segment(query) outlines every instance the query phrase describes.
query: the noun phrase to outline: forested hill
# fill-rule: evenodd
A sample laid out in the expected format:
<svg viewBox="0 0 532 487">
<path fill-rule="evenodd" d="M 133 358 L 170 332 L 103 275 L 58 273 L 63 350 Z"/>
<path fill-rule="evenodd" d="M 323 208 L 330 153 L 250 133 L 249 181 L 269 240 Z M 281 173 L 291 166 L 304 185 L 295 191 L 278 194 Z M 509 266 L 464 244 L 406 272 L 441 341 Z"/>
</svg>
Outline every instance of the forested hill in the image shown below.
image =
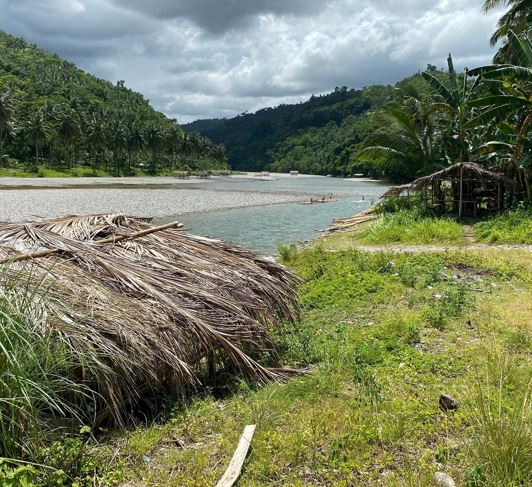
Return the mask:
<svg viewBox="0 0 532 487">
<path fill-rule="evenodd" d="M 0 167 L 15 167 L 33 172 L 46 168 L 62 169 L 77 166 L 91 166 L 94 171 L 103 170 L 117 174 L 131 174 L 142 168 L 154 173 L 179 169 L 200 169 L 226 166 L 226 156 L 222 146 L 215 146 L 207 139 L 197 134 L 187 135 L 178 124 L 153 108 L 143 96 L 126 87 L 123 80 L 115 84 L 95 77 L 82 71 L 73 64 L 0 30 Z"/>
<path fill-rule="evenodd" d="M 216 143 L 221 143 L 225 145 L 232 168 L 246 170 L 261 170 L 282 158 L 283 145 L 292 137 L 312 136 L 317 130 L 336 131 L 347 120 L 352 122 L 368 111 L 380 107 L 391 92 L 392 88 L 388 86 L 373 86 L 360 90 L 337 88 L 331 93 L 319 96 L 312 96 L 308 101 L 293 105 L 280 105 L 274 108 L 265 108 L 252 114 L 244 113 L 234 118 L 224 119 L 199 120 L 183 126 L 186 131 L 196 131 L 206 136 Z M 316 173 L 343 173 L 345 164 L 337 157 L 330 157 L 330 165 L 317 160 L 314 153 L 313 161 L 308 161 L 315 168 L 301 167 L 301 154 L 293 156 L 295 160 L 281 166 L 273 166 L 272 169 L 287 170 L 296 167 L 291 163 L 298 159 L 300 169 Z M 350 144 L 354 140 L 350 130 Z M 328 150 L 327 157 L 331 156 Z"/>
</svg>

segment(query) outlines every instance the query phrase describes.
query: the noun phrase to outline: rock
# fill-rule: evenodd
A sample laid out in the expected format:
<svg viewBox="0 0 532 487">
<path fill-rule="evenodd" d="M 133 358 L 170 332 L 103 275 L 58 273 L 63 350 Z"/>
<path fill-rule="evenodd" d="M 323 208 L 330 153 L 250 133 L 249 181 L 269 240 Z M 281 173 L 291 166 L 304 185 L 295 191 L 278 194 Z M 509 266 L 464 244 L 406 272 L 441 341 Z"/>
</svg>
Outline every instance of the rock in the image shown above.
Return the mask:
<svg viewBox="0 0 532 487">
<path fill-rule="evenodd" d="M 441 394 L 439 400 L 439 406 L 441 410 L 446 411 L 454 411 L 458 409 L 458 404 L 456 400 L 450 396 L 443 394 Z"/>
<path fill-rule="evenodd" d="M 435 477 L 435 481 L 438 486 L 445 487 L 456 487 L 456 484 L 452 478 L 448 475 L 442 472 L 436 472 Z"/>
</svg>

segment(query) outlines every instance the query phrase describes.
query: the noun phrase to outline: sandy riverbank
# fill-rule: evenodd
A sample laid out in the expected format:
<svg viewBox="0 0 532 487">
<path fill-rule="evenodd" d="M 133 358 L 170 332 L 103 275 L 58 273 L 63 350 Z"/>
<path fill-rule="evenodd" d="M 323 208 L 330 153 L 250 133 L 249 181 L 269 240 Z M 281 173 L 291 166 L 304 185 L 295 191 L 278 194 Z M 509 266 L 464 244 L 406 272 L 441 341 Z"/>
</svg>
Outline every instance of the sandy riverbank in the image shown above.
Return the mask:
<svg viewBox="0 0 532 487">
<path fill-rule="evenodd" d="M 5 191 L 0 190 L 0 221 L 13 221 L 43 217 L 50 218 L 68 214 L 120 212 L 149 217 L 160 217 L 244 207 L 259 206 L 301 201 L 306 196 L 287 193 L 256 192 L 177 188 L 169 189 L 164 187 L 156 188 L 139 187 L 135 188 L 100 187 L 94 188 L 65 188 L 59 187 L 55 189 L 12 189 Z"/>
</svg>

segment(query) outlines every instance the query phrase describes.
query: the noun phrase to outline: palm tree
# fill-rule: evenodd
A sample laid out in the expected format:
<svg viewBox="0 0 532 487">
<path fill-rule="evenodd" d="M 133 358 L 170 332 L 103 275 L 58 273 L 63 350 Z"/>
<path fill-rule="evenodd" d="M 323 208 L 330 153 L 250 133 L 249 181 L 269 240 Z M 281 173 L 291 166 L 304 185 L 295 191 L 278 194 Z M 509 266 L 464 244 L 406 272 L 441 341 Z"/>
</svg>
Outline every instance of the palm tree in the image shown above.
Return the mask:
<svg viewBox="0 0 532 487">
<path fill-rule="evenodd" d="M 381 168 L 388 175 L 400 174 L 409 178 L 413 178 L 425 172 L 441 166 L 442 157 L 439 148 L 438 138 L 439 134 L 435 121 L 431 104 L 411 96 L 406 99 L 404 106 L 388 108 L 379 115 L 382 129 L 369 138 L 365 147 L 354 156 L 357 160 L 367 162 Z"/>
<path fill-rule="evenodd" d="M 120 122 L 116 122 L 112 129 L 111 134 L 111 143 L 113 148 L 115 164 L 115 170 L 117 175 L 121 175 L 122 150 L 126 147 L 127 143 L 127 132 L 124 126 Z"/>
<path fill-rule="evenodd" d="M 494 46 L 500 41 L 507 39 L 509 32 L 512 31 L 518 35 L 529 30 L 532 23 L 532 2 L 529 0 L 485 0 L 483 7 L 483 11 L 487 13 L 495 9 L 503 6 L 509 8 L 499 20 L 497 27 L 490 40 L 492 46 Z M 511 60 L 511 54 L 508 49 L 508 42 L 505 43 L 495 56 L 494 61 L 499 62 L 506 60 Z"/>
<path fill-rule="evenodd" d="M 103 150 L 104 152 L 106 134 L 102 119 L 104 118 L 94 113 L 87 123 L 86 139 L 88 146 L 88 150 L 92 165 L 94 174 L 96 174 L 99 160 L 101 161 Z M 100 155 L 98 158 L 96 154 Z"/>
<path fill-rule="evenodd" d="M 481 85 L 480 79 L 470 82 L 466 73 L 460 80 L 454 68 L 452 57 L 450 53 L 447 60 L 448 66 L 448 84 L 427 71 L 422 73 L 423 78 L 428 82 L 433 91 L 432 96 L 434 109 L 444 114 L 446 118 L 444 122 L 449 122 L 448 130 L 445 130 L 446 155 L 449 163 L 468 161 L 473 144 L 473 135 L 469 133 L 467 124 L 474 114 L 474 109 L 471 103 L 475 97 Z"/>
<path fill-rule="evenodd" d="M 166 146 L 171 153 L 171 162 L 174 169 L 177 162 L 177 155 L 179 152 L 182 145 L 183 136 L 183 131 L 174 120 L 166 133 Z"/>
<path fill-rule="evenodd" d="M 35 166 L 37 169 L 39 162 L 39 151 L 41 144 L 50 139 L 51 133 L 51 127 L 41 110 L 37 110 L 28 121 L 25 128 L 26 135 L 30 143 L 35 149 Z"/>
<path fill-rule="evenodd" d="M 132 167 L 132 155 L 138 153 L 145 145 L 144 135 L 141 128 L 137 123 L 134 123 L 128 127 L 127 133 L 127 137 L 126 146 L 128 153 L 128 164 L 130 170 Z"/>
<path fill-rule="evenodd" d="M 160 127 L 156 125 L 150 125 L 145 132 L 145 138 L 147 146 L 152 152 L 152 157 L 150 161 L 150 173 L 155 174 L 158 164 L 158 157 L 164 143 L 164 133 Z"/>
<path fill-rule="evenodd" d="M 2 155 L 3 145 L 5 139 L 13 132 L 14 128 L 13 119 L 14 119 L 15 105 L 13 98 L 9 89 L 8 89 L 0 95 L 0 156 Z"/>
<path fill-rule="evenodd" d="M 67 146 L 67 152 L 68 168 L 71 170 L 72 166 L 73 146 L 81 134 L 81 127 L 80 120 L 76 112 L 70 108 L 66 108 L 61 111 L 57 117 L 58 123 L 57 131 L 60 138 Z"/>
</svg>

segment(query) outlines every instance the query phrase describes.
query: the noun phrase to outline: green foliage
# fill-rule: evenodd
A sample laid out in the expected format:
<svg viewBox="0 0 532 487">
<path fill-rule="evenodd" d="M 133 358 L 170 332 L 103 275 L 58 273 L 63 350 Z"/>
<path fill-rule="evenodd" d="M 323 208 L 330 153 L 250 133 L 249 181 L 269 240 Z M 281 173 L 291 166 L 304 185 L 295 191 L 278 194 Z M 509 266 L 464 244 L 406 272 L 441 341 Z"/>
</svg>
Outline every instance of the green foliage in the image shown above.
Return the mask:
<svg viewBox="0 0 532 487">
<path fill-rule="evenodd" d="M 520 209 L 506 212 L 476 224 L 474 228 L 476 238 L 480 241 L 503 244 L 532 244 L 532 207 Z"/>
<path fill-rule="evenodd" d="M 464 234 L 462 226 L 452 219 L 428 216 L 416 208 L 411 210 L 403 210 L 396 213 L 382 215 L 377 220 L 373 221 L 364 229 L 353 234 L 353 238 L 362 243 L 369 244 L 391 244 L 395 243 L 412 244 L 431 244 L 464 243 Z"/>
<path fill-rule="evenodd" d="M 71 170 L 75 166 L 83 166 L 86 173 L 91 168 L 94 173 L 104 171 L 117 175 L 133 175 L 138 168 L 147 168 L 151 174 L 189 167 L 196 169 L 225 168 L 228 163 L 224 148 L 197 134 L 185 134 L 179 125 L 151 107 L 143 96 L 125 87 L 124 80 L 115 85 L 92 76 L 78 69 L 74 65 L 25 42 L 0 31 L 0 158 L 0 165 L 14 167 L 21 164 L 29 172 L 35 173 L 40 163 L 50 169 Z M 3 157 L 7 153 L 9 160 Z"/>
<path fill-rule="evenodd" d="M 342 87 L 327 95 L 313 96 L 306 102 L 294 105 L 282 104 L 274 108 L 262 109 L 253 114 L 245 113 L 231 119 L 199 120 L 182 127 L 188 131 L 198 131 L 215 142 L 225 144 L 232 167 L 245 170 L 262 170 L 271 163 L 271 169 L 279 171 L 297 170 L 319 174 L 347 174 L 352 146 L 362 139 L 370 128 L 364 114 L 369 110 L 379 108 L 391 91 L 391 87 L 383 86 L 371 86 L 360 90 L 352 90 Z"/>
<path fill-rule="evenodd" d="M 51 417 L 78 417 L 79 412 L 64 394 L 69 389 L 72 396 L 83 395 L 86 391 L 69 378 L 73 360 L 69 350 L 60 340 L 55 339 L 52 335 L 43 333 L 34 327 L 32 315 L 32 295 L 22 296 L 3 288 L 0 294 L 0 348 L 2 352 L 0 363 L 0 457 L 15 457 L 21 454 L 34 455 L 36 450 L 44 443 L 45 434 L 41 420 L 41 414 L 45 412 Z"/>
<path fill-rule="evenodd" d="M 513 362 L 512 358 L 506 356 L 495 358 L 494 364 L 488 367 L 486 372 L 487 378 L 478 378 L 474 394 L 474 402 L 471 406 L 471 415 L 474 419 L 472 431 L 473 435 L 470 450 L 472 460 L 478 462 L 474 470 L 467 474 L 468 485 L 487 485 L 515 487 L 532 484 L 532 434 L 531 425 L 532 418 L 530 405 L 531 393 L 530 368 Z"/>
</svg>

